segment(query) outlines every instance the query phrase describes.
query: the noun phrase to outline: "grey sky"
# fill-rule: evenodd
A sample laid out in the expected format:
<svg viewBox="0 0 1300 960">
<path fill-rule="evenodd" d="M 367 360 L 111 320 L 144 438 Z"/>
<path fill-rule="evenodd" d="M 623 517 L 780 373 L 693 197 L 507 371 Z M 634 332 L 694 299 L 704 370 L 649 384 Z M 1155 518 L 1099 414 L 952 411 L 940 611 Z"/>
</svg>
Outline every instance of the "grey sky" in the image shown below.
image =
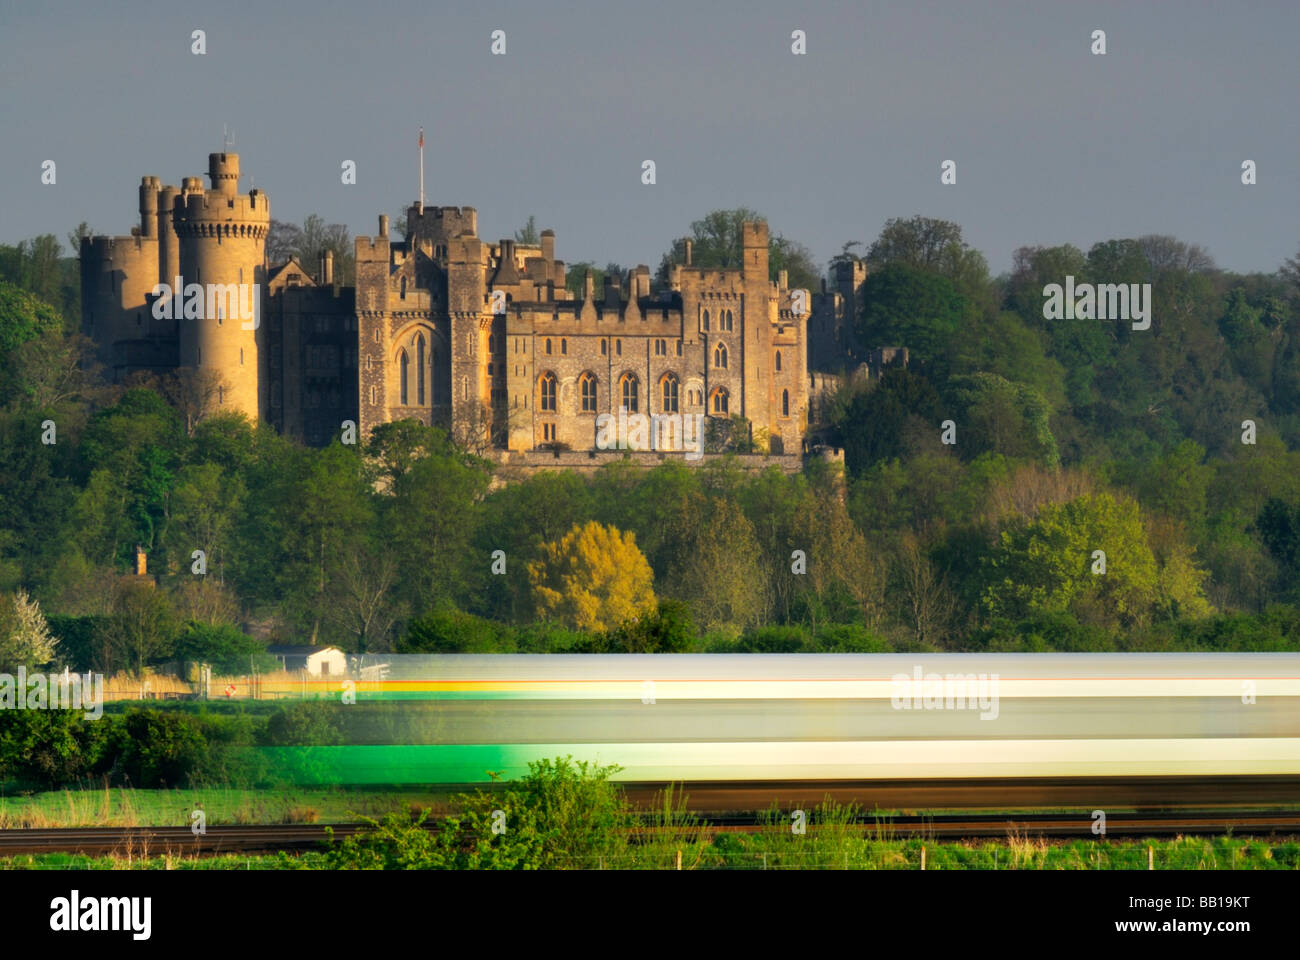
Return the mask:
<svg viewBox="0 0 1300 960">
<path fill-rule="evenodd" d="M 1299 84 L 1300 3 L 989 3 L 687 2 L 272 3 L 34 4 L 0 0 L 0 242 L 69 230 L 85 219 L 100 233 L 125 234 L 134 221 L 139 177 L 156 173 L 167 183 L 206 173 L 206 154 L 221 149 L 223 123 L 232 125 L 245 176 L 270 194 L 273 216 L 298 222 L 313 211 L 358 233 L 374 233 L 377 213 L 398 214 L 417 194 L 416 134 L 426 127 L 426 202 L 475 205 L 484 238 L 508 237 L 531 213 L 556 232 L 560 258 L 655 264 L 669 242 L 710 209 L 745 205 L 765 213 L 774 230 L 806 244 L 823 264 L 847 240 L 873 240 L 887 217 L 922 214 L 958 221 L 997 272 L 1009 268 L 1015 247 L 1167 232 L 1204 245 L 1226 269 L 1272 271 L 1300 245 L 1300 127 L 1293 112 Z M 1107 30 L 1108 55 L 1090 55 L 1090 32 Z M 957 186 L 940 186 L 940 162 L 957 161 Z M 1258 186 L 1239 183 L 1244 158 L 1258 163 Z M 57 161 L 57 186 L 40 185 L 41 161 Z M 189 53 L 194 28 L 207 31 L 207 56 Z M 493 29 L 507 31 L 506 56 L 488 52 Z M 791 30 L 807 31 L 807 56 L 791 54 Z M 358 185 L 339 183 L 344 159 L 358 163 Z M 657 185 L 641 185 L 641 162 L 657 162 Z"/>
</svg>

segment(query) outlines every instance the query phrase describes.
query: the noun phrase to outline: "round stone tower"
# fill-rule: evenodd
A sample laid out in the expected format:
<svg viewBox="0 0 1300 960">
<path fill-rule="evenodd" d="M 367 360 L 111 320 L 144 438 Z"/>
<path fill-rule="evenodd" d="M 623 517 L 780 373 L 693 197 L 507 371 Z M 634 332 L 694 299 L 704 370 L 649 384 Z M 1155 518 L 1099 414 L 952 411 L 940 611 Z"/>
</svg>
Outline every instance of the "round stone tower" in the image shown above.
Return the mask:
<svg viewBox="0 0 1300 960">
<path fill-rule="evenodd" d="M 262 298 L 266 280 L 265 243 L 270 223 L 269 199 L 255 189 L 245 196 L 238 193 L 239 159 L 234 153 L 209 154 L 210 191 L 205 192 L 196 178 L 186 178 L 181 194 L 175 200 L 174 225 L 179 244 L 180 271 L 186 288 L 185 309 L 179 323 L 180 364 L 199 370 L 199 388 L 208 412 L 240 411 L 256 422 L 264 409 L 259 371 L 259 347 L 264 340 L 261 326 Z M 200 310 L 190 306 L 196 283 L 204 296 Z"/>
</svg>

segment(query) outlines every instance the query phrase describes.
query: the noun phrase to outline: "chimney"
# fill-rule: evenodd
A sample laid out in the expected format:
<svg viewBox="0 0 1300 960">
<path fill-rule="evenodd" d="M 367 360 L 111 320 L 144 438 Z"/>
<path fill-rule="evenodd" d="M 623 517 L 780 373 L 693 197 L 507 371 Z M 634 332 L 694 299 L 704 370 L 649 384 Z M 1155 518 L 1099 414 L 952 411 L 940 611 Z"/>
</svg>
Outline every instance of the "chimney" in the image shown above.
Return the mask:
<svg viewBox="0 0 1300 960">
<path fill-rule="evenodd" d="M 584 285 L 584 301 L 589 302 L 594 299 L 594 280 L 592 271 L 589 267 L 585 272 Z"/>
<path fill-rule="evenodd" d="M 693 245 L 693 241 L 690 239 L 684 239 L 684 248 L 685 266 L 692 266 Z"/>
<path fill-rule="evenodd" d="M 552 262 L 554 258 L 555 235 L 553 230 L 548 229 L 542 231 L 540 237 L 542 258 L 548 262 Z"/>
<path fill-rule="evenodd" d="M 381 214 L 378 219 L 379 223 L 379 228 L 378 235 L 380 239 L 388 240 L 390 231 L 389 226 L 389 217 L 385 214 Z"/>
<path fill-rule="evenodd" d="M 333 286 L 333 254 L 332 250 L 327 249 L 322 252 L 320 259 L 320 281 L 321 285 Z"/>
<path fill-rule="evenodd" d="M 782 270 L 778 272 L 778 288 L 785 291 L 788 287 L 788 270 Z"/>
</svg>

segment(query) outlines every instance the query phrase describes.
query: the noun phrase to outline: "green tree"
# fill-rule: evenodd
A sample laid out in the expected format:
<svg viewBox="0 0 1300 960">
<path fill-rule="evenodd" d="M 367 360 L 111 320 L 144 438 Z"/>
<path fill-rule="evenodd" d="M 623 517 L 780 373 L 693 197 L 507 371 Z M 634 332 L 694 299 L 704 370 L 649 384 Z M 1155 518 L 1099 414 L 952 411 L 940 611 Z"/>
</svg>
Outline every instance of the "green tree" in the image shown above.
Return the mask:
<svg viewBox="0 0 1300 960">
<path fill-rule="evenodd" d="M 103 641 L 115 662 L 127 662 L 136 677 L 143 677 L 146 665 L 168 658 L 173 653 L 178 630 L 174 614 L 165 596 L 150 582 L 123 577 L 115 589 L 111 613 L 102 624 Z"/>
<path fill-rule="evenodd" d="M 530 214 L 526 222 L 522 228 L 516 231 L 514 235 L 515 241 L 521 244 L 536 245 L 540 243 L 540 236 L 536 224 L 536 220 L 535 216 Z"/>
<path fill-rule="evenodd" d="M 1103 493 L 1043 507 L 1034 520 L 1003 530 L 999 546 L 989 560 L 989 584 L 984 595 L 984 607 L 994 618 L 1018 620 L 1037 612 L 1069 611 L 1082 621 L 1106 624 L 1132 624 L 1146 620 L 1157 597 L 1158 567 L 1148 542 L 1136 502 Z M 1105 572 L 1101 572 L 1096 550 L 1104 552 Z"/>
<path fill-rule="evenodd" d="M 863 293 L 862 311 L 859 321 L 859 338 L 864 343 L 906 345 L 913 360 L 946 371 L 957 336 L 968 315 L 968 304 L 950 280 L 940 275 L 903 263 L 891 263 L 868 276 Z"/>
<path fill-rule="evenodd" d="M 692 244 L 692 265 L 697 267 L 740 268 L 743 264 L 743 224 L 747 221 L 766 221 L 765 217 L 750 208 L 740 207 L 727 210 L 715 210 L 690 224 Z M 792 288 L 817 289 L 821 273 L 807 248 L 797 242 L 773 232 L 769 237 L 769 275 L 774 281 L 781 270 L 788 271 L 788 282 Z M 661 259 L 658 275 L 660 283 L 666 283 L 671 265 L 685 263 L 685 242 L 679 238 Z"/>
</svg>

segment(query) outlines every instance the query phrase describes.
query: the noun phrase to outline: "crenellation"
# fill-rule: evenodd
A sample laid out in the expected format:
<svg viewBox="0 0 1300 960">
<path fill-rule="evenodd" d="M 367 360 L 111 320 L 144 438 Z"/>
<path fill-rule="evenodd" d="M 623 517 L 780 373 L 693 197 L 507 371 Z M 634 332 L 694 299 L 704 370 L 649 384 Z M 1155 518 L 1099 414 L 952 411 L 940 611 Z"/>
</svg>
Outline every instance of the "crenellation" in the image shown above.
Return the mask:
<svg viewBox="0 0 1300 960">
<path fill-rule="evenodd" d="M 82 245 L 83 300 L 87 322 L 118 377 L 169 356 L 172 366 L 209 370 L 222 384 L 217 405 L 267 420 L 286 435 L 315 445 L 329 442 L 345 418 L 357 421 L 362 437 L 380 423 L 408 417 L 453 430 L 459 439 L 503 458 L 554 448 L 596 453 L 597 418 L 628 406 L 638 413 L 745 417 L 772 454 L 788 457 L 801 451 L 809 409 L 809 359 L 826 351 L 812 331 L 832 331 L 825 315 L 862 284 L 853 270 L 828 293 L 791 290 L 786 272 L 769 277 L 767 224 L 743 224 L 741 264 L 730 268 L 692 266 L 689 241 L 684 264 L 671 265 L 665 288 L 656 290 L 647 264 L 607 278 L 598 292 L 589 271 L 577 295 L 567 290 L 565 262 L 556 258 L 556 234 L 544 228 L 537 244 L 479 238 L 476 207 L 410 205 L 405 237 L 390 240 L 389 216 L 378 214 L 378 234 L 354 238 L 355 280 L 351 286 L 336 285 L 333 262 L 266 264 L 265 242 L 270 226 L 270 199 L 258 189 L 239 194 L 239 157 L 231 152 L 209 155 L 209 188 L 197 177 L 184 177 L 178 189 L 151 175 L 141 178 L 137 236 L 88 238 Z M 171 328 L 138 325 L 157 283 L 173 283 L 173 273 L 200 284 L 258 283 L 263 322 L 250 331 L 223 318 L 169 321 Z M 146 356 L 143 340 L 162 348 Z M 892 354 L 878 362 L 901 362 Z"/>
</svg>

